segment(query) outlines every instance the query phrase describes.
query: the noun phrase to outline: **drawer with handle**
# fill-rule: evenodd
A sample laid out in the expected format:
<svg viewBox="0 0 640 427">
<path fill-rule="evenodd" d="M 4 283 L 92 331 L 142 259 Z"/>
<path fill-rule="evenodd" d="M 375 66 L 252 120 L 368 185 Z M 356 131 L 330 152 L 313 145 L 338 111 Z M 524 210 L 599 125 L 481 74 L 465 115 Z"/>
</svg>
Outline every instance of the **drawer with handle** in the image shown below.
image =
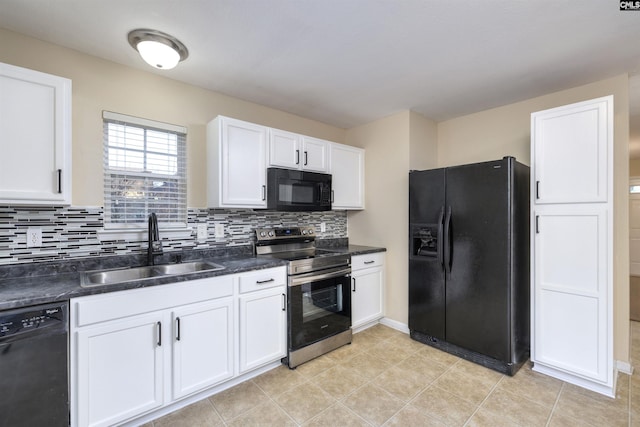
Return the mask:
<svg viewBox="0 0 640 427">
<path fill-rule="evenodd" d="M 239 292 L 242 293 L 251 292 L 278 286 L 282 286 L 286 285 L 286 267 L 279 267 L 275 268 L 267 269 L 239 275 Z"/>
<path fill-rule="evenodd" d="M 352 256 L 352 262 L 351 264 L 352 270 L 357 270 L 374 267 L 382 266 L 384 264 L 384 260 L 385 252 L 377 252 L 379 253 L 374 253 L 362 255 Z"/>
</svg>

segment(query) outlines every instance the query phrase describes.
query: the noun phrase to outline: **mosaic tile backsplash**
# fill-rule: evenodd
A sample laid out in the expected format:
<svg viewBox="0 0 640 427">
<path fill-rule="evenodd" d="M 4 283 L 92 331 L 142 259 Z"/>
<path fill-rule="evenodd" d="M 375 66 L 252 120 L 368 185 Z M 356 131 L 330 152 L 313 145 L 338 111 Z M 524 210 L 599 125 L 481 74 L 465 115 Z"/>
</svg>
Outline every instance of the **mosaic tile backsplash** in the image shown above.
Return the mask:
<svg viewBox="0 0 640 427">
<path fill-rule="evenodd" d="M 87 207 L 34 207 L 0 206 L 0 265 L 111 255 L 138 254 L 146 253 L 147 243 L 146 239 L 132 241 L 118 240 L 99 240 L 98 235 L 104 226 L 103 208 Z M 192 229 L 191 235 L 185 234 L 182 238 L 169 237 L 161 235 L 165 252 L 189 249 L 217 248 L 250 244 L 256 240 L 252 229 L 264 227 L 281 227 L 300 225 L 313 225 L 318 239 L 347 238 L 347 211 L 307 212 L 277 212 L 248 210 L 188 209 L 188 227 Z M 27 229 L 33 227 L 41 228 L 42 233 L 42 246 L 27 248 L 26 235 Z M 196 225 L 207 223 L 208 235 L 206 241 L 196 241 Z M 215 224 L 224 224 L 225 236 L 221 238 L 215 238 Z M 320 231 L 320 223 L 325 223 L 326 227 L 325 233 Z"/>
</svg>

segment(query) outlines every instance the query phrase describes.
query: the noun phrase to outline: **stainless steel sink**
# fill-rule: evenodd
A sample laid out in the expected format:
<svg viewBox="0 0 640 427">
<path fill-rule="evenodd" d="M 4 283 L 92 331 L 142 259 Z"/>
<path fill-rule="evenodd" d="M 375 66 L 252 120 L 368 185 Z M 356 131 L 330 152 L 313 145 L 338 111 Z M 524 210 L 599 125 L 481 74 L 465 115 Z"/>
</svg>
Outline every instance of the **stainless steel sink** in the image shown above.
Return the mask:
<svg viewBox="0 0 640 427">
<path fill-rule="evenodd" d="M 210 262 L 196 261 L 194 262 L 149 266 L 115 269 L 87 271 L 81 274 L 81 286 L 86 287 L 114 284 L 167 276 L 174 276 L 209 271 L 216 271 L 224 269 L 226 267 Z"/>
<path fill-rule="evenodd" d="M 198 261 L 196 262 L 192 262 L 172 264 L 158 265 L 153 267 L 154 271 L 162 275 L 179 275 L 205 271 L 214 271 L 223 269 L 224 267 L 214 263 Z"/>
</svg>

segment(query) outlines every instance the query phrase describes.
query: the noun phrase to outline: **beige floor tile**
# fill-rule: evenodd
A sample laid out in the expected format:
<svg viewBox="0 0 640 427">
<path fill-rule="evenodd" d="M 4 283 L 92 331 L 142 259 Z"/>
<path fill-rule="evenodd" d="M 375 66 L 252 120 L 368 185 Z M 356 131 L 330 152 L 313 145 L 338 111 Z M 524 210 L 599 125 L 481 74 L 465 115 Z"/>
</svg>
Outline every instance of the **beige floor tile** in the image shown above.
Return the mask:
<svg viewBox="0 0 640 427">
<path fill-rule="evenodd" d="M 527 364 L 518 371 L 515 376 L 511 377 L 505 375 L 498 385 L 498 388 L 517 395 L 525 396 L 529 399 L 541 404 L 549 406 L 554 404 L 560 392 L 562 385 L 562 381 L 543 374 L 538 373 L 531 370 L 531 366 Z"/>
<path fill-rule="evenodd" d="M 223 421 L 216 411 L 211 403 L 207 398 L 153 421 L 153 427 L 197 427 L 220 426 L 224 425 Z"/>
<path fill-rule="evenodd" d="M 499 389 L 495 389 L 482 404 L 481 408 L 495 414 L 500 414 L 517 425 L 526 426 L 545 426 L 553 409 L 553 405 L 542 405 L 533 401 L 529 400 L 523 396 L 507 392 Z"/>
<path fill-rule="evenodd" d="M 465 360 L 460 360 L 435 381 L 433 384 L 473 403 L 478 404 L 482 402 L 493 388 L 504 375 L 484 367 Z"/>
<path fill-rule="evenodd" d="M 398 348 L 402 348 L 409 352 L 414 353 L 422 349 L 426 345 L 422 343 L 412 339 L 408 334 L 399 334 L 391 337 L 387 341 L 393 344 Z"/>
<path fill-rule="evenodd" d="M 419 394 L 410 404 L 450 426 L 462 426 L 470 417 L 475 412 L 477 405 L 471 403 L 444 390 L 431 386 L 426 390 Z"/>
<path fill-rule="evenodd" d="M 410 401 L 414 397 L 425 388 L 429 386 L 430 382 L 425 382 L 421 381 L 421 378 L 411 371 L 394 366 L 384 372 L 373 380 L 373 384 L 383 389 L 392 395 L 406 402 Z"/>
<path fill-rule="evenodd" d="M 363 377 L 369 381 L 379 375 L 387 369 L 391 367 L 390 363 L 369 354 L 363 353 L 350 359 L 343 364 L 344 368 L 350 369 L 355 373 Z"/>
<path fill-rule="evenodd" d="M 640 415 L 638 415 L 633 413 L 631 414 L 630 415 L 630 426 L 633 427 L 640 427 Z"/>
<path fill-rule="evenodd" d="M 633 414 L 640 416 L 640 376 L 635 376 L 635 375 L 630 378 L 630 405 L 631 405 L 630 409 Z"/>
<path fill-rule="evenodd" d="M 217 394 L 209 398 L 215 408 L 224 420 L 228 421 L 253 408 L 265 402 L 269 401 L 269 397 L 256 385 L 252 381 L 244 382 Z"/>
<path fill-rule="evenodd" d="M 589 424 L 584 420 L 575 419 L 563 414 L 562 414 L 555 410 L 552 414 L 551 419 L 547 427 L 602 427 L 597 425 Z"/>
<path fill-rule="evenodd" d="M 377 324 L 373 326 L 361 332 L 361 333 L 366 335 L 370 335 L 378 339 L 385 340 L 396 336 L 404 334 L 392 328 L 385 326 L 381 324 Z"/>
<path fill-rule="evenodd" d="M 295 368 L 296 371 L 307 379 L 311 379 L 312 378 L 335 365 L 335 361 L 331 358 L 326 355 L 323 355 L 319 357 L 302 364 Z"/>
<path fill-rule="evenodd" d="M 465 427 L 521 427 L 512 420 L 504 416 L 504 414 L 494 412 L 484 408 L 479 408 L 465 425 Z"/>
<path fill-rule="evenodd" d="M 312 419 L 303 424 L 306 427 L 333 427 L 337 426 L 344 427 L 367 427 L 371 425 L 340 403 L 336 403 L 316 416 Z"/>
<path fill-rule="evenodd" d="M 359 347 L 357 343 L 353 342 L 343 346 L 326 354 L 325 356 L 337 362 L 343 362 L 363 352 L 365 348 Z"/>
<path fill-rule="evenodd" d="M 433 347 L 427 345 L 423 345 L 425 346 L 417 353 L 439 363 L 446 366 L 450 366 L 458 362 L 460 359 L 457 357 Z"/>
<path fill-rule="evenodd" d="M 313 378 L 313 383 L 317 385 L 336 399 L 341 399 L 364 384 L 367 380 L 363 377 L 340 365 L 338 365 L 325 371 Z"/>
<path fill-rule="evenodd" d="M 423 411 L 411 405 L 407 405 L 384 424 L 384 427 L 405 427 L 409 426 L 422 427 L 446 427 L 446 424 L 436 419 L 431 417 Z"/>
<path fill-rule="evenodd" d="M 583 389 L 565 384 L 562 389 L 554 412 L 589 424 L 605 426 L 628 426 L 629 412 L 621 410 L 616 408 L 614 400 Z"/>
<path fill-rule="evenodd" d="M 420 351 L 410 356 L 397 365 L 396 366 L 405 370 L 416 376 L 418 379 L 426 385 L 432 382 L 440 376 L 450 368 L 450 366 L 446 366 L 424 355 Z"/>
<path fill-rule="evenodd" d="M 616 398 L 614 399 L 592 391 L 570 384 L 565 384 L 562 390 L 562 395 L 572 394 L 584 396 L 591 404 L 603 408 L 614 409 L 627 412 L 629 411 L 629 375 L 622 374 L 618 376 Z"/>
<path fill-rule="evenodd" d="M 259 426 L 267 427 L 272 426 L 285 427 L 299 425 L 291 419 L 278 405 L 271 401 L 270 401 L 257 406 L 254 408 L 233 419 L 225 425 L 232 427 Z"/>
<path fill-rule="evenodd" d="M 276 403 L 283 409 L 298 423 L 302 423 L 312 418 L 332 405 L 337 401 L 316 385 L 307 382 L 280 395 L 275 398 Z"/>
<path fill-rule="evenodd" d="M 306 381 L 306 378 L 300 373 L 296 369 L 292 370 L 283 365 L 262 374 L 252 380 L 253 382 L 265 392 L 269 396 L 273 397 L 299 385 Z"/>
<path fill-rule="evenodd" d="M 366 329 L 365 331 L 354 334 L 352 339 L 352 343 L 351 345 L 355 347 L 359 352 L 365 351 L 378 344 L 383 340 L 374 335 L 370 333 L 366 333 Z"/>
<path fill-rule="evenodd" d="M 382 389 L 370 384 L 368 384 L 358 389 L 343 400 L 343 404 L 355 413 L 373 425 L 380 426 L 398 412 L 405 404 L 402 400 L 398 399 Z"/>
<path fill-rule="evenodd" d="M 372 347 L 367 350 L 367 353 L 386 361 L 392 364 L 396 364 L 409 357 L 414 353 L 407 348 L 399 346 L 391 340 L 385 340 Z"/>
</svg>

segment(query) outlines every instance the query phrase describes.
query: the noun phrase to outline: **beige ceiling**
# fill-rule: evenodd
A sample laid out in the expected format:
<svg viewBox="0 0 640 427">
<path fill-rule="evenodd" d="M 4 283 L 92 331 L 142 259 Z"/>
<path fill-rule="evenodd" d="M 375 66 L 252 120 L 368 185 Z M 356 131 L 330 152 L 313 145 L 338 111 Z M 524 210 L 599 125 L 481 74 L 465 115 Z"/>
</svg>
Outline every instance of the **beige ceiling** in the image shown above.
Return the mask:
<svg viewBox="0 0 640 427">
<path fill-rule="evenodd" d="M 617 0 L 287 0 L 0 0 L 0 27 L 131 66 L 347 129 L 409 108 L 435 120 L 448 119 L 617 75 L 640 70 L 640 11 L 620 11 Z M 147 66 L 127 43 L 126 34 L 134 28 L 152 28 L 172 34 L 186 44 L 191 56 L 172 71 L 156 71 Z M 640 99 L 640 84 L 634 87 Z M 640 107 L 631 110 L 640 115 Z"/>
</svg>

